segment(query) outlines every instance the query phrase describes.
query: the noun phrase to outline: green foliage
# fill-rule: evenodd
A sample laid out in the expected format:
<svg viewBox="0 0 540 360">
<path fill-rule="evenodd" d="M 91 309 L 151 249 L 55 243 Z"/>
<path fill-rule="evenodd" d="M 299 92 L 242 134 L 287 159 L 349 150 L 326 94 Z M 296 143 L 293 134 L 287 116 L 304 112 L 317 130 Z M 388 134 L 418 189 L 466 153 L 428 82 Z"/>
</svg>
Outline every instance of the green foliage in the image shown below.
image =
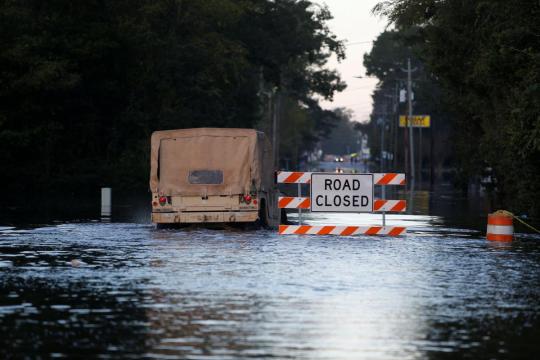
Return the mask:
<svg viewBox="0 0 540 360">
<path fill-rule="evenodd" d="M 261 81 L 301 105 L 307 119 L 303 146 L 310 146 L 309 137 L 319 137 L 329 125 L 316 115 L 322 111 L 313 96 L 328 98 L 345 87 L 337 73 L 323 68 L 332 53 L 343 59 L 343 45 L 328 29 L 326 23 L 331 17 L 326 7 L 317 7 L 307 0 L 193 0 L 81 1 L 55 0 L 51 1 L 23 0 L 0 2 L 0 98 L 3 105 L 0 109 L 0 161 L 8 171 L 3 175 L 1 185 L 11 193 L 39 193 L 52 190 L 86 192 L 104 184 L 125 188 L 146 189 L 148 169 L 149 136 L 153 130 L 207 126 L 224 127 L 253 127 L 262 119 L 260 91 Z"/>
<path fill-rule="evenodd" d="M 487 1 L 483 0 L 457 1 L 394 0 L 380 3 L 374 11 L 390 16 L 390 20 L 402 31 L 414 26 L 421 29 L 423 51 L 422 56 L 444 88 L 455 112 L 458 156 L 460 167 L 468 177 L 479 172 L 486 166 L 492 166 L 499 181 L 498 190 L 506 206 L 515 211 L 526 211 L 536 216 L 540 215 L 540 108 L 538 100 L 540 96 L 540 29 L 538 20 L 540 16 L 540 3 L 535 0 L 508 1 L 502 0 Z"/>
<path fill-rule="evenodd" d="M 309 119 L 306 109 L 302 107 L 296 102 L 290 99 L 286 99 L 284 106 L 284 114 L 287 121 L 285 121 L 281 124 L 280 133 L 280 142 L 281 158 L 285 159 L 285 163 L 288 164 L 290 169 L 298 169 L 302 150 L 304 149 L 303 142 L 314 130 L 314 125 Z"/>
<path fill-rule="evenodd" d="M 287 98 L 286 97 L 284 107 L 284 119 L 287 120 L 282 122 L 280 132 L 280 157 L 285 165 L 290 169 L 301 169 L 301 163 L 306 163 L 308 153 L 318 144 L 320 139 L 339 136 L 340 130 L 345 122 L 348 126 L 350 123 L 349 115 L 341 109 L 336 109 L 332 111 L 321 109 L 315 101 L 304 103 Z M 349 133 L 348 136 L 354 136 L 354 133 Z M 352 130 L 349 125 L 349 130 Z"/>
<path fill-rule="evenodd" d="M 358 140 L 359 142 L 359 134 L 354 127 L 354 122 L 351 120 L 352 116 L 351 112 L 343 108 L 338 108 L 335 112 L 338 117 L 338 121 L 336 125 L 328 139 L 322 141 L 321 144 L 322 149 L 325 154 L 330 154 L 341 155 L 354 153 L 358 151 L 359 147 Z"/>
<path fill-rule="evenodd" d="M 449 122 L 448 105 L 437 81 L 419 57 L 423 50 L 423 43 L 419 41 L 420 37 L 419 29 L 415 27 L 404 30 L 384 31 L 375 40 L 371 52 L 364 55 L 364 64 L 367 74 L 379 78 L 379 83 L 373 94 L 374 105 L 370 120 L 364 130 L 368 134 L 370 149 L 375 156 L 380 156 L 381 126 L 377 121 L 385 119 L 387 125 L 385 150 L 394 153 L 396 158 L 395 171 L 401 170 L 408 173 L 409 169 L 405 167 L 405 146 L 404 142 L 405 130 L 397 126 L 398 114 L 405 115 L 407 111 L 406 103 L 397 103 L 399 90 L 406 90 L 406 73 L 403 69 L 407 67 L 407 58 L 411 59 L 412 66 L 415 70 L 412 76 L 412 88 L 414 96 L 413 107 L 415 114 L 429 114 L 431 118 L 431 128 L 423 130 L 422 150 L 420 153 L 418 130 L 416 130 L 415 139 L 416 156 L 422 153 L 424 169 L 433 168 L 435 172 L 434 176 L 440 180 L 443 168 L 448 166 L 452 159 L 452 155 L 456 150 L 449 140 L 452 126 Z"/>
</svg>

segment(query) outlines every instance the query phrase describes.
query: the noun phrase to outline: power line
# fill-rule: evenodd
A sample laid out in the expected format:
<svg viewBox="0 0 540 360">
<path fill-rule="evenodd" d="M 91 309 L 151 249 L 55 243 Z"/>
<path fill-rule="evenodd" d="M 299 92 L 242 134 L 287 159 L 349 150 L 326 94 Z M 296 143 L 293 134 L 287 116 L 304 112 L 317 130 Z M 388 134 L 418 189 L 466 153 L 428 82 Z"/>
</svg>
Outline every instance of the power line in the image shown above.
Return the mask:
<svg viewBox="0 0 540 360">
<path fill-rule="evenodd" d="M 372 88 L 377 85 L 365 85 L 367 86 L 351 88 L 347 88 L 340 93 L 343 93 L 353 91 L 364 90 Z"/>
<path fill-rule="evenodd" d="M 365 102 L 361 103 L 357 103 L 338 105 L 336 103 L 336 106 L 340 107 L 344 107 L 361 106 L 372 105 L 372 102 Z"/>
<path fill-rule="evenodd" d="M 357 41 L 355 42 L 346 42 L 345 44 L 346 46 L 355 45 L 366 44 L 370 44 L 373 42 L 371 41 Z"/>
</svg>

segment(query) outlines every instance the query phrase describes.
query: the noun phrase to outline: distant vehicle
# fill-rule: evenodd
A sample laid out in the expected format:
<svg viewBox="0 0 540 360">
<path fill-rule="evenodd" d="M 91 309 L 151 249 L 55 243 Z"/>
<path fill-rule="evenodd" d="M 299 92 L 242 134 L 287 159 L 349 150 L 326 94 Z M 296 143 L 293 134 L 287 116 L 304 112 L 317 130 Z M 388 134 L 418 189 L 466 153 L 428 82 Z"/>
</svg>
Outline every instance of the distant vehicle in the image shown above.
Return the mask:
<svg viewBox="0 0 540 360">
<path fill-rule="evenodd" d="M 271 146 L 264 133 L 249 129 L 196 128 L 188 129 L 157 131 L 152 134 L 151 143 L 151 162 L 150 187 L 152 194 L 152 222 L 158 224 L 227 223 L 257 223 L 266 227 L 276 227 L 280 222 L 280 212 L 277 205 L 278 197 L 278 190 L 275 182 Z"/>
</svg>

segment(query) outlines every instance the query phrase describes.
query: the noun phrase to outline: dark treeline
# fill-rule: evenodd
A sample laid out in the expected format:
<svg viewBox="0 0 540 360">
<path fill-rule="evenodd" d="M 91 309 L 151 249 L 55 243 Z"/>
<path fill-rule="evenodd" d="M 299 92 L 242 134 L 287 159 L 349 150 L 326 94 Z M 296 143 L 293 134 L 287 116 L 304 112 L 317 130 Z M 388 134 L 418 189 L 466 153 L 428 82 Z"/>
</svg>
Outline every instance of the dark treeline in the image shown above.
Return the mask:
<svg viewBox="0 0 540 360">
<path fill-rule="evenodd" d="M 344 58 L 343 44 L 328 30 L 326 22 L 332 17 L 326 8 L 314 5 L 308 0 L 120 0 L 116 1 L 23 0 L 0 2 L 0 101 L 0 162 L 4 170 L 1 185 L 8 197 L 56 191 L 93 192 L 101 185 L 111 185 L 123 189 L 147 189 L 149 138 L 153 130 L 207 126 L 224 127 L 253 127 L 267 129 L 274 112 L 291 117 L 284 142 L 285 156 L 298 158 L 300 153 L 314 144 L 339 119 L 336 113 L 321 109 L 314 97 L 329 99 L 345 87 L 336 72 L 323 68 L 330 55 Z M 294 146 L 287 142 L 288 137 L 295 140 Z"/>
<path fill-rule="evenodd" d="M 389 31 L 382 32 L 374 42 L 371 52 L 364 56 L 364 65 L 368 75 L 377 77 L 380 81 L 373 94 L 374 105 L 368 125 L 360 128 L 368 133 L 371 150 L 374 156 L 379 157 L 381 148 L 381 133 L 385 127 L 385 149 L 396 157 L 385 160 L 386 168 L 380 171 L 395 170 L 409 172 L 409 166 L 405 166 L 407 161 L 405 144 L 408 143 L 408 133 L 402 128 L 398 127 L 398 116 L 408 114 L 406 97 L 407 81 L 407 60 L 411 60 L 413 87 L 413 113 L 420 115 L 430 115 L 433 120 L 429 129 L 423 129 L 421 140 L 419 130 L 414 128 L 415 161 L 416 165 L 416 180 L 431 184 L 455 180 L 456 175 L 452 168 L 456 161 L 452 148 L 453 128 L 449 120 L 451 109 L 444 97 L 437 80 L 417 55 L 420 49 L 417 31 Z M 420 157 L 422 161 L 422 173 L 419 167 Z"/>
<path fill-rule="evenodd" d="M 413 75 L 415 96 L 416 113 L 431 113 L 435 128 L 431 129 L 437 147 L 444 150 L 434 161 L 450 164 L 455 172 L 454 183 L 465 190 L 467 184 L 480 179 L 490 168 L 496 180 L 495 189 L 501 205 L 517 212 L 525 212 L 536 217 L 540 216 L 540 24 L 540 3 L 536 0 L 509 1 L 505 0 L 393 0 L 382 2 L 374 9 L 375 13 L 387 16 L 396 29 L 380 36 L 372 52 L 365 60 L 368 71 L 381 79 L 380 95 L 393 85 L 397 72 L 387 70 L 405 66 L 406 57 L 411 56 L 419 70 Z M 392 51 L 388 46 L 399 50 L 388 56 Z M 404 78 L 406 73 L 399 71 L 399 77 Z"/>
</svg>

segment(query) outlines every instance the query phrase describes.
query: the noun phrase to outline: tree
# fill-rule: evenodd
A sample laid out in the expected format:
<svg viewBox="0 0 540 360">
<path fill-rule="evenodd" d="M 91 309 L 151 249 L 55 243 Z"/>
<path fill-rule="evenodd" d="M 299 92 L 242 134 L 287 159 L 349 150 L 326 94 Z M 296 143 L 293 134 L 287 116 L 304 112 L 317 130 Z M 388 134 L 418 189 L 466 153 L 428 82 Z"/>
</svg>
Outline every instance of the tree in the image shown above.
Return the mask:
<svg viewBox="0 0 540 360">
<path fill-rule="evenodd" d="M 416 69 L 413 75 L 413 91 L 414 97 L 413 106 L 415 114 L 429 114 L 432 120 L 431 127 L 423 131 L 422 150 L 420 144 L 417 128 L 415 138 L 416 160 L 422 155 L 425 175 L 423 179 L 428 179 L 427 172 L 431 181 L 442 179 L 444 167 L 449 165 L 455 150 L 449 140 L 449 134 L 452 133 L 448 105 L 445 101 L 441 89 L 433 75 L 425 66 L 420 57 L 423 50 L 423 43 L 419 42 L 419 28 L 410 28 L 406 30 L 395 30 L 382 32 L 374 42 L 372 50 L 364 56 L 364 64 L 367 74 L 378 77 L 379 82 L 373 94 L 374 105 L 369 124 L 369 142 L 373 154 L 380 154 L 380 143 L 382 127 L 378 120 L 384 120 L 387 126 L 385 150 L 393 152 L 396 159 L 396 167 L 405 172 L 409 171 L 405 166 L 406 144 L 408 140 L 404 129 L 397 126 L 398 114 L 407 115 L 406 103 L 396 103 L 398 99 L 398 92 L 406 90 L 406 74 L 403 70 L 406 66 L 407 58 L 411 59 L 412 67 Z"/>
<path fill-rule="evenodd" d="M 460 168 L 467 178 L 479 173 L 487 166 L 492 167 L 498 180 L 498 189 L 503 205 L 517 211 L 526 211 L 536 216 L 540 215 L 540 109 L 538 102 L 540 92 L 540 47 L 538 19 L 540 12 L 540 5 L 537 1 L 525 0 L 511 2 L 502 0 L 446 1 L 395 0 L 381 3 L 375 8 L 376 12 L 389 16 L 390 21 L 400 29 L 419 27 L 424 50 L 422 56 L 444 89 L 456 115 L 456 140 Z"/>
<path fill-rule="evenodd" d="M 323 67 L 331 53 L 343 58 L 343 46 L 328 29 L 326 22 L 331 16 L 325 7 L 320 8 L 305 0 L 208 0 L 147 0 L 106 2 L 91 0 L 75 4 L 67 0 L 55 0 L 45 3 L 35 0 L 0 2 L 0 68 L 0 99 L 3 105 L 0 109 L 0 161 L 9 170 L 2 178 L 1 186 L 15 197 L 19 194 L 36 195 L 53 191 L 82 193 L 95 191 L 98 186 L 107 184 L 126 189 L 145 189 L 147 184 L 149 138 L 152 130 L 208 126 L 223 127 L 253 127 L 264 115 L 261 111 L 261 73 L 265 83 L 301 106 L 308 118 L 310 133 L 301 138 L 319 137 L 325 122 L 317 115 L 322 112 L 313 97 L 331 98 L 334 92 L 345 88 L 338 74 Z"/>
<path fill-rule="evenodd" d="M 357 152 L 359 146 L 357 141 L 359 140 L 357 131 L 355 130 L 353 121 L 351 120 L 352 116 L 351 111 L 343 108 L 339 108 L 334 111 L 338 117 L 338 120 L 336 126 L 332 131 L 330 136 L 325 140 L 321 142 L 322 151 L 326 154 L 331 154 L 340 155 L 349 154 Z"/>
</svg>

